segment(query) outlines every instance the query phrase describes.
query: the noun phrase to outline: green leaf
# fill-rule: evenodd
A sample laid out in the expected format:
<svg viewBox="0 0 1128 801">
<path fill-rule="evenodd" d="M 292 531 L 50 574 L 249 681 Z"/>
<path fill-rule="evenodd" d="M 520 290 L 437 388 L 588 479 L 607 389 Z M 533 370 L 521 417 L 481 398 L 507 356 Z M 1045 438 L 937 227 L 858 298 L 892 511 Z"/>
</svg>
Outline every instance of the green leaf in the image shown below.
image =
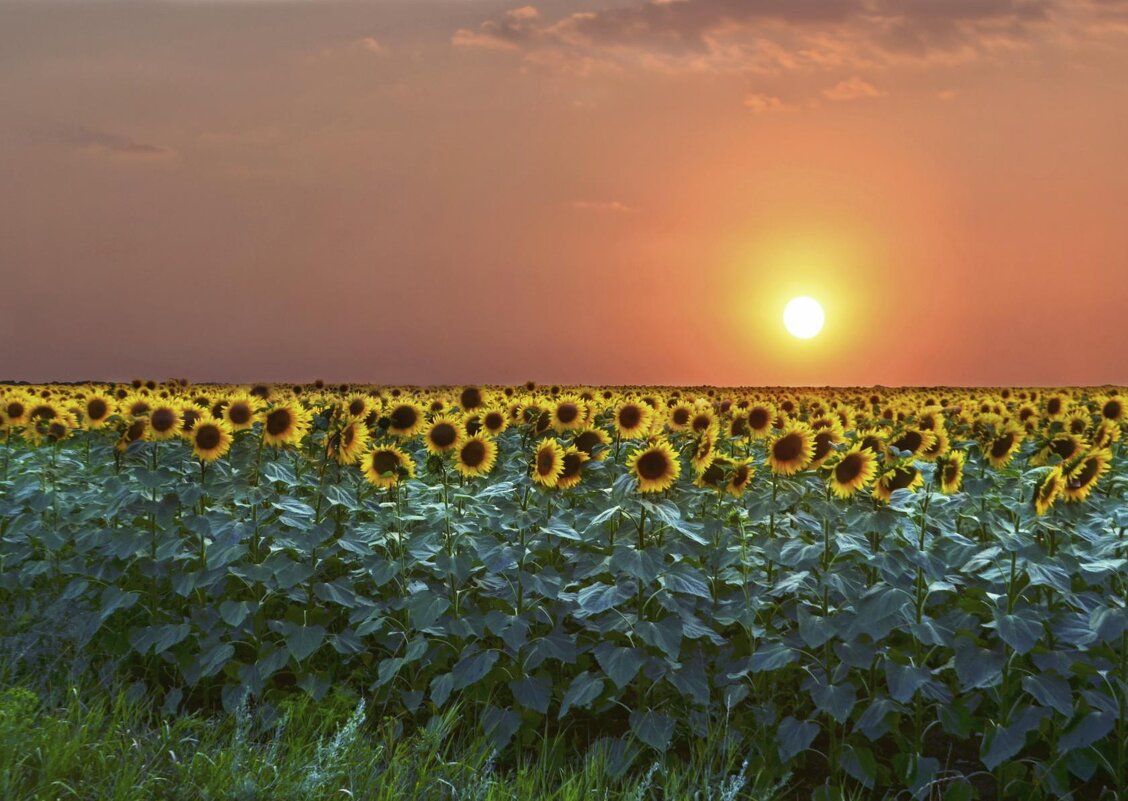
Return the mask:
<svg viewBox="0 0 1128 801">
<path fill-rule="evenodd" d="M 576 596 L 577 603 L 585 616 L 597 614 L 608 610 L 630 597 L 631 589 L 602 583 L 593 583 L 580 589 Z"/>
<path fill-rule="evenodd" d="M 640 639 L 645 643 L 664 652 L 667 657 L 672 660 L 677 660 L 680 653 L 682 638 L 682 624 L 678 616 L 670 614 L 656 622 L 642 621 L 637 624 L 636 631 Z"/>
<path fill-rule="evenodd" d="M 222 642 L 200 655 L 196 663 L 196 667 L 200 678 L 207 678 L 216 673 L 233 658 L 235 651 L 234 645 L 227 642 Z"/>
<path fill-rule="evenodd" d="M 483 678 L 498 660 L 500 654 L 495 650 L 479 652 L 465 656 L 455 665 L 451 672 L 453 679 L 453 689 L 460 690 L 473 684 Z"/>
<path fill-rule="evenodd" d="M 638 648 L 624 647 L 617 647 L 607 643 L 600 643 L 594 650 L 596 659 L 605 672 L 620 689 L 626 687 L 638 672 L 646 661 L 645 652 Z"/>
<path fill-rule="evenodd" d="M 828 684 L 820 681 L 811 686 L 809 690 L 812 699 L 819 710 L 829 715 L 840 724 L 845 723 L 856 703 L 857 695 L 856 689 L 850 681 L 838 684 Z"/>
<path fill-rule="evenodd" d="M 248 615 L 257 607 L 256 603 L 248 601 L 235 601 L 227 600 L 220 603 L 219 608 L 219 612 L 222 619 L 231 627 L 237 627 L 241 625 Z"/>
<path fill-rule="evenodd" d="M 539 676 L 527 676 L 521 679 L 509 682 L 509 687 L 518 703 L 527 708 L 542 714 L 547 712 L 551 695 L 551 686 L 547 678 Z"/>
<path fill-rule="evenodd" d="M 635 736 L 642 742 L 663 753 L 668 747 L 675 729 L 675 721 L 672 717 L 650 710 L 643 711 L 635 710 L 630 713 L 630 727 Z"/>
<path fill-rule="evenodd" d="M 1068 719 L 1073 716 L 1074 710 L 1071 687 L 1066 679 L 1050 673 L 1040 672 L 1035 674 L 1025 675 L 1022 679 L 1022 687 L 1043 706 L 1054 709 Z"/>
<path fill-rule="evenodd" d="M 151 650 L 156 654 L 161 654 L 187 638 L 191 630 L 190 624 L 186 623 L 149 626 L 133 630 L 129 637 L 130 644 L 139 654 L 144 654 Z"/>
<path fill-rule="evenodd" d="M 105 588 L 101 596 L 100 619 L 104 621 L 119 609 L 128 609 L 136 603 L 139 597 L 139 592 L 124 592 L 115 585 L 110 585 Z"/>
<path fill-rule="evenodd" d="M 573 708 L 586 708 L 603 692 L 604 681 L 591 672 L 585 671 L 574 678 L 563 697 L 557 719 L 563 719 L 569 710 Z"/>
<path fill-rule="evenodd" d="M 324 626 L 317 624 L 308 626 L 282 621 L 273 626 L 282 633 L 288 650 L 295 660 L 301 662 L 317 650 L 322 644 L 326 635 L 326 630 Z"/>
<path fill-rule="evenodd" d="M 1026 654 L 1038 643 L 1044 632 L 1043 624 L 1033 615 L 1032 610 L 1021 610 L 1011 615 L 1000 610 L 996 610 L 995 615 L 996 627 L 1000 637 L 1019 654 Z"/>
<path fill-rule="evenodd" d="M 1074 724 L 1068 728 L 1058 741 L 1058 751 L 1062 753 L 1089 747 L 1109 734 L 1113 729 L 1116 723 L 1115 716 L 1104 712 L 1096 711 L 1091 711 Z"/>
<path fill-rule="evenodd" d="M 818 734 L 820 729 L 817 723 L 810 721 L 800 721 L 792 716 L 788 716 L 780 722 L 777 731 L 777 746 L 781 761 L 786 763 L 803 751 L 807 750 Z"/>
<path fill-rule="evenodd" d="M 749 662 L 749 672 L 755 673 L 778 670 L 797 660 L 798 653 L 793 649 L 782 643 L 772 643 L 757 648 L 752 655 Z"/>
<path fill-rule="evenodd" d="M 1008 726 L 989 725 L 981 747 L 981 758 L 988 769 L 993 770 L 1001 764 L 1011 759 L 1021 751 L 1025 744 L 1026 735 L 1038 726 L 1042 719 L 1048 714 L 1048 710 L 1032 707 L 1024 707 L 1012 720 Z"/>
</svg>

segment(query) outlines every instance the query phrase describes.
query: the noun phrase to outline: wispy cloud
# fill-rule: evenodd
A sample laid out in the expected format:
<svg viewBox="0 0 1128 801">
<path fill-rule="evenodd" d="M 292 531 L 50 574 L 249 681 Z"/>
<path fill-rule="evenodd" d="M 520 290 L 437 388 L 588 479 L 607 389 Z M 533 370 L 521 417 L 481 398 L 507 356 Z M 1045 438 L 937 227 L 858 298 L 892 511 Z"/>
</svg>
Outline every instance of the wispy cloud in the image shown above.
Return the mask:
<svg viewBox="0 0 1128 801">
<path fill-rule="evenodd" d="M 165 146 L 139 141 L 130 137 L 80 126 L 62 125 L 54 128 L 48 133 L 47 138 L 61 145 L 77 150 L 115 157 L 145 160 L 163 160 L 173 158 L 177 155 L 176 151 Z"/>
<path fill-rule="evenodd" d="M 796 70 L 862 70 L 906 62 L 961 63 L 1058 36 L 1067 19 L 1072 26 L 1081 18 L 1091 22 L 1101 16 L 1115 18 L 1128 8 L 1122 0 L 897 0 L 641 0 L 635 4 L 601 10 L 577 12 L 552 20 L 530 5 L 454 32 L 453 45 L 519 51 L 529 63 L 576 72 L 574 62 L 584 63 L 583 74 L 615 68 L 773 72 Z"/>
<path fill-rule="evenodd" d="M 853 76 L 823 90 L 822 96 L 832 101 L 845 102 L 862 99 L 876 98 L 884 96 L 888 93 L 878 89 L 871 83 L 857 76 Z"/>
<path fill-rule="evenodd" d="M 799 105 L 787 102 L 776 96 L 762 93 L 749 93 L 744 97 L 743 105 L 755 113 L 760 114 L 793 111 L 798 109 Z"/>
</svg>

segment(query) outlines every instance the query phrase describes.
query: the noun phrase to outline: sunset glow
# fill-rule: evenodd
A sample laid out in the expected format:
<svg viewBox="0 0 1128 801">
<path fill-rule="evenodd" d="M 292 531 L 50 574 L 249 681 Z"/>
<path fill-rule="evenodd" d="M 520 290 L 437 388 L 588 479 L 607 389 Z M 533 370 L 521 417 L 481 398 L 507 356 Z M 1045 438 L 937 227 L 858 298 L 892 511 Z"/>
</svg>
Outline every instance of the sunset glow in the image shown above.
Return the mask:
<svg viewBox="0 0 1128 801">
<path fill-rule="evenodd" d="M 1121 139 L 1128 122 L 1128 10 L 1111 0 L 949 3 L 580 0 L 515 3 L 480 0 L 66 2 L 0 2 L 0 177 L 3 373 L 30 380 L 175 374 L 219 380 L 525 381 L 757 384 L 1064 384 L 1128 380 L 1128 360 L 1107 328 L 1128 303 L 1128 166 Z M 779 313 L 790 298 L 816 292 L 836 332 L 810 348 L 781 329 Z M 1059 335 L 1045 335 L 1045 313 L 1065 298 L 1077 306 Z M 60 325 L 40 325 L 45 308 Z"/>
</svg>

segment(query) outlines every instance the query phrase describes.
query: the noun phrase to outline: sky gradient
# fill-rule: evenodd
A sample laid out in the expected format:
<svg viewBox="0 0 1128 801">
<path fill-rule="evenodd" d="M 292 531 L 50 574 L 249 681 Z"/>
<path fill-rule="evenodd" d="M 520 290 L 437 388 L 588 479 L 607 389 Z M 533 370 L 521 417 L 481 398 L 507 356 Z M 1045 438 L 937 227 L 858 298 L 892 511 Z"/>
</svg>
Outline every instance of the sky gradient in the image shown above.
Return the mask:
<svg viewBox="0 0 1128 801">
<path fill-rule="evenodd" d="M 524 6 L 487 0 L 76 2 L 0 2 L 0 379 L 50 380 L 188 377 L 198 381 L 313 380 L 412 383 L 519 382 L 769 385 L 1128 384 L 1128 0 L 557 0 Z M 801 293 L 819 298 L 828 314 L 822 335 L 802 343 L 785 335 L 780 317 L 786 300 Z"/>
</svg>

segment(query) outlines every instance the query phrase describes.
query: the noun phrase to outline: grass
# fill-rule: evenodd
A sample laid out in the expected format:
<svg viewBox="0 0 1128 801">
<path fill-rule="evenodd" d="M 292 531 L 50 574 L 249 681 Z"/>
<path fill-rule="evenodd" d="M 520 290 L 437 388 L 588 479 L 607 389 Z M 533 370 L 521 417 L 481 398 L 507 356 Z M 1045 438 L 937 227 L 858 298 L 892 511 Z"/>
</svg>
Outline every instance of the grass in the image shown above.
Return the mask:
<svg viewBox="0 0 1128 801">
<path fill-rule="evenodd" d="M 730 775 L 704 775 L 692 765 L 672 759 L 617 777 L 602 758 L 590 755 L 571 758 L 559 742 L 546 742 L 539 756 L 501 769 L 483 741 L 460 738 L 456 707 L 414 733 L 403 737 L 394 721 L 369 721 L 363 701 L 349 709 L 338 695 L 320 703 L 295 695 L 268 724 L 246 709 L 222 716 L 162 716 L 135 693 L 72 687 L 53 699 L 24 686 L 8 686 L 0 691 L 0 797 L 8 801 L 73 798 L 118 801 L 149 799 L 388 799 L 439 799 L 579 801 L 590 799 L 691 799 L 698 801 L 777 798 L 780 791 L 738 764 Z"/>
<path fill-rule="evenodd" d="M 564 801 L 682 799 L 689 801 L 772 801 L 783 795 L 783 783 L 752 768 L 737 754 L 720 754 L 710 741 L 689 755 L 669 754 L 661 764 L 639 760 L 624 771 L 600 748 L 578 749 L 561 735 L 543 738 L 520 757 L 496 755 L 455 706 L 406 734 L 401 719 L 377 717 L 355 693 L 342 688 L 318 703 L 298 692 L 272 708 L 165 714 L 142 683 L 130 683 L 118 665 L 92 662 L 75 642 L 75 617 L 57 602 L 43 607 L 33 601 L 0 607 L 0 763 L 0 800 L 9 801 L 80 799 L 103 801 L 254 801 L 370 799 L 374 801 Z"/>
</svg>

